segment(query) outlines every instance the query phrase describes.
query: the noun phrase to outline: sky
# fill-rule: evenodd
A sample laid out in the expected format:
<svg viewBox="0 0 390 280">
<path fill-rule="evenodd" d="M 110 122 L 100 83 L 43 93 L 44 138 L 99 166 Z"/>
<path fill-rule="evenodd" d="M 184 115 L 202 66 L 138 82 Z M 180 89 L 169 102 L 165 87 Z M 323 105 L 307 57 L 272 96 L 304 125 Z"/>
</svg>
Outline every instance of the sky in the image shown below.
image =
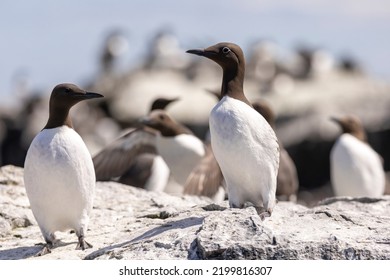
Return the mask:
<svg viewBox="0 0 390 280">
<path fill-rule="evenodd" d="M 323 47 L 336 56 L 348 54 L 356 58 L 373 77 L 390 81 L 390 1 L 386 0 L 203 0 L 190 1 L 176 0 L 134 0 L 130 1 L 112 0 L 55 1 L 45 0 L 1 0 L 0 8 L 0 102 L 6 102 L 14 98 L 15 81 L 21 78 L 27 78 L 29 90 L 47 90 L 62 82 L 82 83 L 93 77 L 96 71 L 100 52 L 105 36 L 114 28 L 119 28 L 125 33 L 129 46 L 127 54 L 122 58 L 125 65 L 132 66 L 145 55 L 147 47 L 155 33 L 163 29 L 168 29 L 178 37 L 180 45 L 183 49 L 206 47 L 220 41 L 229 41 L 239 44 L 245 51 L 250 44 L 260 39 L 270 39 L 285 48 L 291 50 L 302 42 L 317 47 Z"/>
</svg>

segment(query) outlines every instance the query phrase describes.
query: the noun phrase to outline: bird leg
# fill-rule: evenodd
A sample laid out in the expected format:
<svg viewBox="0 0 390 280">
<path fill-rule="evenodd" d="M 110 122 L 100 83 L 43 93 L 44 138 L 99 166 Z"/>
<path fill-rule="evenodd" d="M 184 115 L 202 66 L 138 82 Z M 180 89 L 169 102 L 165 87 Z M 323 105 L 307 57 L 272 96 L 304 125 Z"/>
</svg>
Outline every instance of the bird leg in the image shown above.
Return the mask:
<svg viewBox="0 0 390 280">
<path fill-rule="evenodd" d="M 78 237 L 79 242 L 78 243 L 76 247 L 76 250 L 81 250 L 79 249 L 83 250 L 94 247 L 84 239 L 84 235 L 82 234 L 81 233 Z"/>
<path fill-rule="evenodd" d="M 35 253 L 35 257 L 38 257 L 51 253 L 51 249 L 54 247 L 52 242 L 51 241 L 47 241 L 47 243 L 43 244 L 43 248 L 36 254 Z"/>
<path fill-rule="evenodd" d="M 272 211 L 270 209 L 266 210 L 264 209 L 266 208 L 259 206 L 261 207 L 255 206 L 254 207 L 255 209 L 262 221 L 264 221 L 266 217 L 271 217 L 271 215 Z"/>
</svg>

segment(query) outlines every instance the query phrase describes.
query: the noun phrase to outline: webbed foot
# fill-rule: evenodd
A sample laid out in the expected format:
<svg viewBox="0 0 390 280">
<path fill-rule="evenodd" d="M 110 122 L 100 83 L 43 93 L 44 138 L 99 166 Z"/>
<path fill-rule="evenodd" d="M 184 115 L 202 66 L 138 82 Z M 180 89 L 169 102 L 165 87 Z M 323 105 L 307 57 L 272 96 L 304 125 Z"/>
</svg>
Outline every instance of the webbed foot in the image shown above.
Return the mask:
<svg viewBox="0 0 390 280">
<path fill-rule="evenodd" d="M 266 217 L 267 218 L 268 218 L 272 215 L 267 211 L 265 212 L 263 212 L 258 214 L 262 221 L 264 221 Z"/>
<path fill-rule="evenodd" d="M 94 247 L 93 246 L 85 240 L 84 241 L 84 236 L 79 236 L 79 241 L 76 247 L 76 250 L 81 250 L 79 249 L 84 250 L 90 248 Z"/>
<path fill-rule="evenodd" d="M 272 210 L 269 209 L 267 210 L 266 211 L 264 207 L 255 207 L 257 213 L 263 222 L 264 221 L 266 217 L 267 218 L 271 217 Z"/>
<path fill-rule="evenodd" d="M 53 243 L 49 242 L 45 244 L 44 244 L 42 249 L 36 254 L 35 253 L 35 257 L 38 257 L 51 253 L 51 249 L 53 248 Z"/>
</svg>

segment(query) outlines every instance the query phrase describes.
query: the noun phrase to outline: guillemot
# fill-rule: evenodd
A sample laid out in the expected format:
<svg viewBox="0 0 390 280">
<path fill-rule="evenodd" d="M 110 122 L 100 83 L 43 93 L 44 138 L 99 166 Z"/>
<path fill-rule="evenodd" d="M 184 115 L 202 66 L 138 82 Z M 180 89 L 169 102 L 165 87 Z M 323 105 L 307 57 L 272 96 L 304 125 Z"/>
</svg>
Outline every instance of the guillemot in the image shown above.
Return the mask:
<svg viewBox="0 0 390 280">
<path fill-rule="evenodd" d="M 216 187 L 223 183 L 223 174 L 218 172 L 219 167 L 217 162 L 214 162 L 215 158 L 210 147 L 207 151 L 205 158 L 193 172 L 190 176 L 184 192 L 186 194 L 194 194 L 210 196 L 215 194 Z M 279 168 L 277 178 L 277 183 L 276 196 L 278 201 L 291 201 L 296 202 L 299 185 L 299 181 L 295 164 L 289 154 L 280 141 L 279 140 L 280 150 L 280 157 Z M 261 114 L 275 131 L 275 122 L 276 116 L 270 105 L 264 99 L 259 99 L 251 103 L 254 109 Z M 216 97 L 219 101 L 221 98 L 219 91 L 206 89 L 206 91 Z"/>
<path fill-rule="evenodd" d="M 172 184 L 173 188 L 165 188 L 164 191 L 175 194 L 182 194 L 183 188 L 188 176 L 204 155 L 205 149 L 203 142 L 194 135 L 189 129 L 173 119 L 170 115 L 163 110 L 153 110 L 145 117 L 139 120 L 145 127 L 130 132 L 109 145 L 100 152 L 93 158 L 95 167 L 98 177 L 107 178 L 121 176 L 128 168 L 134 164 L 134 159 L 141 153 L 147 151 L 160 155 L 169 168 L 169 171 L 176 184 Z"/>
<path fill-rule="evenodd" d="M 237 44 L 222 42 L 204 49 L 195 49 L 186 51 L 189 53 L 203 56 L 212 60 L 221 66 L 223 70 L 223 75 L 221 93 L 222 98 L 211 111 L 209 121 L 212 148 L 226 182 L 230 207 L 243 208 L 248 203 L 252 204 L 262 219 L 266 216 L 270 216 L 275 205 L 276 201 L 275 197 L 278 167 L 279 167 L 279 145 L 274 131 L 264 118 L 255 110 L 245 96 L 243 89 L 245 70 L 245 63 L 244 54 Z"/>
<path fill-rule="evenodd" d="M 49 118 L 45 127 L 34 138 L 28 150 L 24 166 L 24 177 L 25 187 L 32 211 L 46 243 L 38 255 L 49 253 L 54 244 L 56 231 L 74 230 L 78 238 L 78 243 L 76 249 L 85 249 L 93 246 L 84 240 L 88 225 L 90 213 L 93 205 L 95 185 L 95 173 L 90 153 L 79 134 L 73 128 L 69 112 L 70 108 L 82 100 L 103 97 L 101 94 L 88 92 L 72 84 L 59 84 L 52 91 L 49 104 Z"/>
<path fill-rule="evenodd" d="M 105 147 L 95 155 L 93 157 L 93 162 L 95 169 L 97 181 L 105 181 L 117 179 L 120 182 L 125 183 L 126 181 L 130 181 L 128 172 L 133 172 L 132 169 L 136 169 L 144 164 L 136 163 L 140 156 L 147 154 L 157 155 L 156 144 L 156 132 L 150 129 L 140 127 L 138 128 L 132 128 L 128 131 L 127 131 Z M 144 175 L 138 174 L 140 178 L 134 180 L 140 183 Z M 125 176 L 123 180 L 121 176 Z"/>
<path fill-rule="evenodd" d="M 170 174 L 169 168 L 161 156 L 158 154 L 156 148 L 151 151 L 140 153 L 133 159 L 132 163 L 125 172 L 122 172 L 116 175 L 120 175 L 117 181 L 120 183 L 153 191 L 163 191 L 165 188 L 169 180 Z M 164 110 L 172 103 L 176 102 L 180 98 L 174 98 L 170 99 L 168 98 L 160 97 L 153 100 L 150 108 L 149 113 L 155 110 Z M 145 131 L 138 129 L 133 133 L 140 133 L 145 135 Z M 111 177 L 105 179 L 113 180 L 113 178 Z M 102 179 L 97 174 L 98 180 Z M 136 135 L 132 135 L 133 138 Z"/>
<path fill-rule="evenodd" d="M 338 138 L 332 148 L 330 156 L 331 172 L 331 181 L 334 192 L 336 196 L 346 196 L 359 197 L 363 196 L 372 197 L 379 197 L 383 195 L 385 188 L 385 176 L 382 159 L 378 153 L 370 147 L 367 141 L 367 137 L 360 119 L 355 116 L 350 115 L 339 118 L 332 118 L 342 129 L 343 133 Z"/>
<path fill-rule="evenodd" d="M 157 150 L 167 164 L 173 177 L 180 187 L 173 192 L 173 193 L 177 192 L 182 193 L 183 189 L 182 188 L 191 172 L 205 154 L 205 147 L 202 141 L 192 133 L 192 131 L 172 118 L 169 114 L 162 110 L 154 110 L 145 118 L 141 120 L 143 124 L 158 131 L 156 142 Z"/>
</svg>

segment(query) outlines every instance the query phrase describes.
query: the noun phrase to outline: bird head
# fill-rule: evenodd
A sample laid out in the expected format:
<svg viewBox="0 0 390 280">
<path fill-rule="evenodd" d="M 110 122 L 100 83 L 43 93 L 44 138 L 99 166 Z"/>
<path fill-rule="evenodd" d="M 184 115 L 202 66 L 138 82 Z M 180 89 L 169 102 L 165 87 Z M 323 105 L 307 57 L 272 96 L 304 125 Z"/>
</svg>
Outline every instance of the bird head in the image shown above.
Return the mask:
<svg viewBox="0 0 390 280">
<path fill-rule="evenodd" d="M 224 69 L 236 69 L 239 65 L 243 65 L 245 64 L 243 51 L 239 46 L 233 43 L 222 42 L 204 49 L 193 49 L 187 50 L 187 53 L 203 56 L 212 60 L 218 64 Z"/>
</svg>

